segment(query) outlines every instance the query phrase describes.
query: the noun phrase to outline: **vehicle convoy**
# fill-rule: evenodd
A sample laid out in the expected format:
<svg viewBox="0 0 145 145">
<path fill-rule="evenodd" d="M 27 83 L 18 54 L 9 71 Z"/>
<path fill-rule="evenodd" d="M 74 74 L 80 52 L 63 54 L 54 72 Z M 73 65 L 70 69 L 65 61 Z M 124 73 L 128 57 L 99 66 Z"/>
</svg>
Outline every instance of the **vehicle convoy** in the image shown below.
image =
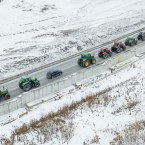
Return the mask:
<svg viewBox="0 0 145 145">
<path fill-rule="evenodd" d="M 128 37 L 125 41 L 125 45 L 132 46 L 137 44 L 137 40 L 136 39 L 132 37 Z"/>
<path fill-rule="evenodd" d="M 10 99 L 10 95 L 8 89 L 2 89 L 4 90 L 0 90 L 0 101 Z"/>
<path fill-rule="evenodd" d="M 106 48 L 102 48 L 102 50 L 101 48 L 98 54 L 99 57 L 103 57 L 105 59 L 109 57 L 110 56 L 111 58 L 112 54 L 112 53 L 110 49 Z"/>
<path fill-rule="evenodd" d="M 40 82 L 39 81 L 36 77 L 24 76 L 20 79 L 19 83 L 19 87 L 24 91 L 28 91 L 33 88 L 39 87 L 40 86 Z"/>
<path fill-rule="evenodd" d="M 48 79 L 52 79 L 61 75 L 62 75 L 62 71 L 60 70 L 52 70 L 48 72 L 47 72 L 46 76 Z"/>
<path fill-rule="evenodd" d="M 126 46 L 121 42 L 114 42 L 113 46 L 111 47 L 111 51 L 119 53 L 126 50 Z"/>
<path fill-rule="evenodd" d="M 137 37 L 138 41 L 139 40 L 145 41 L 145 32 L 140 32 L 138 36 Z"/>
<path fill-rule="evenodd" d="M 96 58 L 95 58 L 93 54 L 92 56 L 92 54 L 87 52 L 83 52 L 81 55 L 81 56 L 78 60 L 78 65 L 85 68 L 90 66 L 91 64 L 95 64 L 96 62 Z"/>
</svg>

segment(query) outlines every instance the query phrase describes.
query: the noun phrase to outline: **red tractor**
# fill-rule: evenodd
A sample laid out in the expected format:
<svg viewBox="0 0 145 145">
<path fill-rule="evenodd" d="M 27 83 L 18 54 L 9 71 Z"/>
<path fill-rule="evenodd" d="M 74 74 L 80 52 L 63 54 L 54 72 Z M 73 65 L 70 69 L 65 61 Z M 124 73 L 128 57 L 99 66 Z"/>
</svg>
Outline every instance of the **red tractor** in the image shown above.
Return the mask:
<svg viewBox="0 0 145 145">
<path fill-rule="evenodd" d="M 126 46 L 121 42 L 114 42 L 114 44 L 111 48 L 111 51 L 119 53 L 126 50 Z"/>
<path fill-rule="evenodd" d="M 103 57 L 105 59 L 109 57 L 110 56 L 111 58 L 112 54 L 112 53 L 110 49 L 106 48 L 102 48 L 99 52 L 98 55 L 99 57 Z"/>
</svg>

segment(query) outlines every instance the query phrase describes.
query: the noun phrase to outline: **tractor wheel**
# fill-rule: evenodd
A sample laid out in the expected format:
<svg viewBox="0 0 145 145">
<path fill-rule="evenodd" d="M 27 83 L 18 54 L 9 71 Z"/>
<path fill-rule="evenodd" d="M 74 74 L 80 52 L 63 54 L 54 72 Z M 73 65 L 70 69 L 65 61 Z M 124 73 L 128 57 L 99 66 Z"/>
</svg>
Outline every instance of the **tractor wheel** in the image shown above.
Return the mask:
<svg viewBox="0 0 145 145">
<path fill-rule="evenodd" d="M 10 99 L 10 95 L 8 94 L 7 93 L 4 97 L 4 100 L 6 100 Z"/>
<path fill-rule="evenodd" d="M 128 42 L 125 42 L 125 45 L 128 45 Z"/>
<path fill-rule="evenodd" d="M 23 88 L 24 91 L 29 91 L 32 87 L 33 86 L 29 83 L 28 83 L 24 85 Z"/>
<path fill-rule="evenodd" d="M 4 96 L 2 94 L 0 97 L 0 102 L 4 100 Z"/>
<path fill-rule="evenodd" d="M 91 63 L 94 64 L 96 63 L 96 59 L 95 58 L 91 60 Z"/>
<path fill-rule="evenodd" d="M 142 41 L 145 41 L 145 37 L 142 37 Z"/>
<path fill-rule="evenodd" d="M 125 51 L 126 50 L 126 46 L 123 46 L 122 50 Z"/>
<path fill-rule="evenodd" d="M 113 52 L 114 51 L 114 47 L 111 47 L 111 51 Z"/>
<path fill-rule="evenodd" d="M 108 56 L 108 54 L 106 52 L 104 55 L 103 53 L 103 57 L 105 60 Z"/>
<path fill-rule="evenodd" d="M 88 67 L 90 64 L 89 60 L 85 60 L 83 63 L 83 67 Z"/>
<path fill-rule="evenodd" d="M 34 86 L 35 84 L 35 87 L 39 87 L 40 85 L 40 83 L 39 82 L 35 82 Z"/>
<path fill-rule="evenodd" d="M 110 58 L 112 56 L 112 52 L 110 52 L 109 54 Z"/>
<path fill-rule="evenodd" d="M 119 49 L 116 49 L 117 54 L 118 53 L 122 52 L 122 48 L 117 48 Z"/>
<path fill-rule="evenodd" d="M 133 46 L 134 45 L 132 41 L 130 44 L 129 42 L 129 46 Z"/>
<path fill-rule="evenodd" d="M 78 64 L 80 67 L 80 59 L 78 59 Z"/>
<path fill-rule="evenodd" d="M 98 57 L 102 57 L 101 53 L 98 53 Z"/>
</svg>

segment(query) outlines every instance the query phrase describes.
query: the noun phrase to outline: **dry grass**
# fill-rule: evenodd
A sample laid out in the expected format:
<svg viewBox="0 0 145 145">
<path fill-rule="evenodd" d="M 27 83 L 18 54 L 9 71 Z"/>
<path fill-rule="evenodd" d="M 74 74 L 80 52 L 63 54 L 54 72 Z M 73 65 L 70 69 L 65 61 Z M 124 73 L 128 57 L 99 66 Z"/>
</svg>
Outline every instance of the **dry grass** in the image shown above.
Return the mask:
<svg viewBox="0 0 145 145">
<path fill-rule="evenodd" d="M 84 144 L 82 145 L 88 145 L 95 144 L 99 144 L 100 139 L 98 135 L 95 135 L 92 139 L 88 139 L 82 143 Z"/>
<path fill-rule="evenodd" d="M 145 142 L 145 121 L 136 121 L 136 122 L 132 124 L 127 126 L 123 131 L 124 132 L 116 134 L 116 138 L 115 136 L 114 138 L 110 143 L 110 145 L 141 145 L 141 144 L 143 145 Z"/>
<path fill-rule="evenodd" d="M 132 101 L 132 100 L 127 103 L 127 108 L 130 110 L 136 106 L 138 103 L 139 105 L 139 101 Z"/>
<path fill-rule="evenodd" d="M 108 91 L 109 93 L 111 89 L 109 88 L 101 92 L 97 93 L 93 95 L 90 95 L 80 101 L 70 103 L 72 104 L 70 105 L 65 105 L 56 112 L 52 112 L 47 115 L 43 116 L 38 120 L 33 120 L 29 123 L 31 124 L 24 124 L 19 128 L 15 129 L 10 139 L 5 140 L 5 142 L 3 138 L 3 143 L 6 143 L 7 145 L 14 144 L 14 141 L 25 142 L 25 143 L 28 141 L 27 136 L 25 139 L 23 136 L 30 133 L 35 132 L 36 135 L 37 133 L 38 138 L 38 142 L 45 143 L 48 141 L 52 140 L 54 137 L 58 138 L 58 137 L 61 133 L 61 139 L 63 142 L 67 142 L 73 134 L 74 126 L 73 128 L 73 123 L 71 119 L 71 114 L 84 104 L 86 104 L 89 108 L 94 105 L 101 105 L 99 104 L 106 106 L 110 101 L 111 100 L 109 94 L 108 96 Z M 97 141 L 98 139 L 99 138 L 95 138 L 91 140 L 93 141 Z M 32 141 L 31 144 L 34 144 Z"/>
<path fill-rule="evenodd" d="M 130 100 L 129 103 L 128 101 L 126 105 L 123 105 L 115 110 L 115 111 L 111 113 L 114 114 L 114 115 L 127 110 L 131 111 L 132 109 L 136 107 L 136 105 L 140 103 L 139 101 L 135 100 Z"/>
<path fill-rule="evenodd" d="M 92 140 L 91 138 L 90 144 L 98 144 L 100 139 L 98 135 L 96 135 Z"/>
<path fill-rule="evenodd" d="M 79 108 L 84 108 L 81 106 L 85 105 L 89 108 L 94 107 L 99 107 L 99 105 L 106 107 L 111 101 L 112 101 L 113 97 L 109 95 L 110 91 L 115 88 L 117 88 L 120 84 L 110 88 L 109 88 L 103 91 L 87 96 L 80 101 L 74 102 L 73 102 L 69 105 L 65 105 L 61 108 L 56 111 L 57 112 L 52 112 L 44 116 L 43 116 L 38 120 L 32 120 L 29 125 L 24 124 L 19 128 L 17 128 L 14 130 L 10 139 L 4 138 L 6 137 L 1 138 L 1 142 L 4 144 L 9 145 L 13 145 L 15 141 L 20 142 L 22 142 L 26 144 L 35 144 L 35 141 L 30 141 L 27 135 L 31 134 L 37 137 L 37 142 L 41 144 L 43 144 L 53 140 L 55 138 L 56 138 L 62 143 L 69 142 L 70 138 L 73 136 L 74 126 L 72 117 L 74 112 Z M 110 145 L 115 145 L 112 143 L 119 143 L 116 145 L 121 145 L 122 143 L 122 138 L 121 134 L 117 134 L 113 141 L 111 142 L 112 144 Z M 130 110 L 137 105 L 138 101 L 130 101 L 127 103 L 127 107 Z M 90 144 L 93 143 L 99 143 L 99 138 L 97 135 L 92 139 L 90 140 Z M 126 81 L 121 84 L 128 82 Z"/>
<path fill-rule="evenodd" d="M 116 137 L 110 142 L 110 145 L 122 145 L 123 143 L 123 137 L 118 133 L 116 133 Z"/>
</svg>

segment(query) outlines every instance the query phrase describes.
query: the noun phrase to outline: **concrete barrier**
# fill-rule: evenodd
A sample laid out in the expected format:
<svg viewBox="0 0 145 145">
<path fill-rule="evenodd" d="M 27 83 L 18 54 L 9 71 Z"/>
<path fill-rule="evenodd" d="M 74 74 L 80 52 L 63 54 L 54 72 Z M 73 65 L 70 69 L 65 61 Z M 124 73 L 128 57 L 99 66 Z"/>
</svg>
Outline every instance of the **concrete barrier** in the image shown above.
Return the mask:
<svg viewBox="0 0 145 145">
<path fill-rule="evenodd" d="M 88 79 L 94 76 L 97 76 L 102 73 L 110 70 L 110 74 L 112 70 L 108 69 L 112 67 L 110 66 L 118 65 L 118 67 L 121 67 L 117 64 L 121 64 L 123 62 L 128 60 L 136 55 L 136 51 L 135 50 L 131 50 L 119 54 L 116 56 L 103 61 L 103 62 L 98 65 L 94 65 L 88 68 L 82 69 L 82 70 L 70 75 L 66 77 L 49 84 L 46 85 L 22 94 L 20 95 L 16 98 L 10 101 L 5 102 L 2 104 L 0 104 L 0 115 L 4 115 L 5 114 L 13 111 L 26 106 L 26 104 L 30 104 L 29 107 L 32 105 L 33 107 L 33 103 L 30 103 L 31 102 L 35 100 L 40 100 L 35 102 L 35 104 L 39 103 L 44 102 L 43 98 L 47 96 L 48 96 L 46 100 L 49 100 L 47 99 L 51 98 L 52 94 L 57 93 L 61 90 L 62 90 L 74 84 L 84 80 L 87 79 Z"/>
<path fill-rule="evenodd" d="M 110 67 L 109 68 L 111 71 L 111 73 L 117 72 L 123 69 L 123 68 L 127 68 L 125 67 L 129 66 L 138 60 L 140 58 L 134 57 L 133 57 L 129 59 L 120 63 Z"/>
</svg>

